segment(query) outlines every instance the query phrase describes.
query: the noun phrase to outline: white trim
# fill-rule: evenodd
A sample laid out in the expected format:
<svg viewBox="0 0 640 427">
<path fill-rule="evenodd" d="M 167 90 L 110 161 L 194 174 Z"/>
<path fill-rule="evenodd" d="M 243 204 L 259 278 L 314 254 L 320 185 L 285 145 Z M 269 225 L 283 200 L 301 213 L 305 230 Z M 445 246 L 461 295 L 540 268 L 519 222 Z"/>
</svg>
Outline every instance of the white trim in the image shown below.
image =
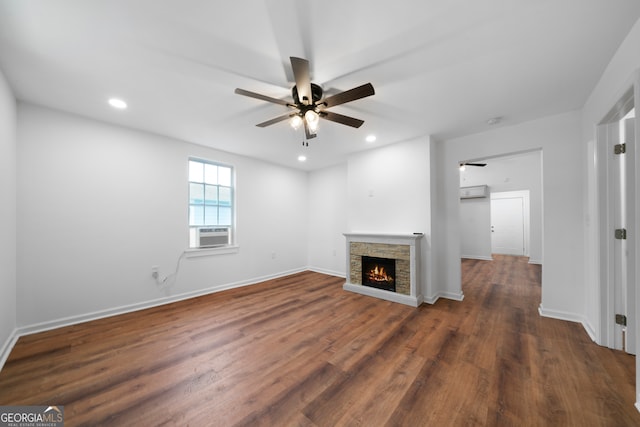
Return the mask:
<svg viewBox="0 0 640 427">
<path fill-rule="evenodd" d="M 192 258 L 199 257 L 220 255 L 227 254 L 238 253 L 240 248 L 236 245 L 226 245 L 226 246 L 207 248 L 190 248 L 185 250 L 184 253 L 186 258 Z"/>
<path fill-rule="evenodd" d="M 458 301 L 463 301 L 464 299 L 464 295 L 462 291 L 458 292 L 445 292 L 441 291 L 437 294 L 439 298 L 443 298 Z"/>
<path fill-rule="evenodd" d="M 424 297 L 424 302 L 432 305 L 436 303 L 440 298 L 448 299 L 456 301 L 464 301 L 464 295 L 462 291 L 458 293 L 450 292 L 438 292 L 434 295 L 430 297 Z"/>
<path fill-rule="evenodd" d="M 528 262 L 528 264 L 542 265 L 542 260 L 531 259 L 531 257 Z"/>
<path fill-rule="evenodd" d="M 5 342 L 2 347 L 0 354 L 0 371 L 1 371 L 9 356 L 13 348 L 18 340 L 20 336 L 17 329 L 14 329 Z"/>
<path fill-rule="evenodd" d="M 618 122 L 624 115 L 631 104 L 635 103 L 636 113 L 635 123 L 636 133 L 635 141 L 627 142 L 627 172 L 632 175 L 627 175 L 627 213 L 629 220 L 626 225 L 629 237 L 627 241 L 627 282 L 629 286 L 626 314 L 629 324 L 628 331 L 627 352 L 635 353 L 637 344 L 640 339 L 640 327 L 637 317 L 637 305 L 640 301 L 632 301 L 640 295 L 633 286 L 635 279 L 640 273 L 640 268 L 635 261 L 640 250 L 640 239 L 635 238 L 635 231 L 640 228 L 640 219 L 637 214 L 640 209 L 640 187 L 635 185 L 636 178 L 635 172 L 640 166 L 640 156 L 638 155 L 637 132 L 640 122 L 638 107 L 640 96 L 640 70 L 635 70 L 623 86 L 624 90 L 619 96 L 619 100 L 595 127 L 595 186 L 592 190 L 595 194 L 595 207 L 590 207 L 590 214 L 596 217 L 595 230 L 596 236 L 591 248 L 595 264 L 593 270 L 597 272 L 596 279 L 598 298 L 599 335 L 597 343 L 612 348 L 620 345 L 620 341 L 616 342 L 616 331 L 619 327 L 614 323 L 616 270 L 615 259 L 616 244 L 611 231 L 619 225 L 614 210 L 615 196 L 613 162 L 613 144 L 618 142 Z M 636 387 L 640 389 L 640 371 L 637 370 Z M 640 358 L 636 363 L 640 369 Z"/>
<path fill-rule="evenodd" d="M 593 326 L 589 321 L 587 318 L 583 318 L 582 322 L 581 323 L 587 333 L 592 340 L 593 341 L 597 343 L 596 341 L 597 337 L 595 328 Z"/>
<path fill-rule="evenodd" d="M 423 233 L 387 233 L 359 232 L 347 232 L 342 234 L 346 236 L 348 241 L 373 243 L 396 244 L 403 245 L 412 244 L 411 241 L 415 241 L 425 236 Z"/>
<path fill-rule="evenodd" d="M 538 310 L 540 315 L 544 317 L 555 318 L 553 319 L 563 320 L 581 323 L 583 319 L 582 316 L 575 313 L 562 311 L 557 310 L 547 309 L 543 307 L 542 303 L 541 303 Z"/>
<path fill-rule="evenodd" d="M 346 278 L 346 274 L 343 272 L 339 272 L 322 268 L 318 267 L 307 266 L 307 270 L 319 273 L 338 277 L 345 278 Z"/>
<path fill-rule="evenodd" d="M 344 290 L 353 292 L 389 301 L 408 305 L 414 307 L 418 307 L 423 301 L 422 295 L 418 295 L 416 296 L 401 294 L 367 286 L 357 285 L 346 283 L 342 286 Z"/>
<path fill-rule="evenodd" d="M 581 324 L 585 330 L 585 331 L 594 342 L 596 342 L 596 335 L 595 330 L 588 320 L 582 315 L 574 313 L 562 311 L 546 309 L 540 303 L 538 310 L 540 316 L 545 317 L 566 321 L 569 321 Z"/>
</svg>

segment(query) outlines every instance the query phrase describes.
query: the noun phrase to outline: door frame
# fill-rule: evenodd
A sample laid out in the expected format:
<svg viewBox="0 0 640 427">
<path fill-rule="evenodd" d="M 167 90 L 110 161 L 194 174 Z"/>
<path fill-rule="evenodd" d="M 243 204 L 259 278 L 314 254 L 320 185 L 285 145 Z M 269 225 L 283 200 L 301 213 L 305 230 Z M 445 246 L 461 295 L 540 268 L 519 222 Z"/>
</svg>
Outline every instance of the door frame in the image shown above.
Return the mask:
<svg viewBox="0 0 640 427">
<path fill-rule="evenodd" d="M 618 141 L 618 122 L 634 103 L 634 93 L 637 89 L 637 84 L 628 89 L 612 109 L 598 125 L 596 132 L 596 146 L 598 193 L 597 197 L 598 215 L 598 261 L 599 271 L 598 278 L 600 290 L 600 325 L 599 344 L 611 348 L 615 348 L 615 336 L 616 328 L 615 324 L 614 295 L 614 243 L 613 232 L 616 226 L 615 222 L 613 205 L 614 189 L 614 176 L 612 164 L 614 157 L 612 144 Z M 626 195 L 628 211 L 627 238 L 628 260 L 627 277 L 628 283 L 634 283 L 635 279 L 636 252 L 635 247 L 639 240 L 634 237 L 638 219 L 634 213 L 636 204 L 639 200 L 636 187 L 632 185 Z M 627 307 L 627 324 L 633 325 L 632 334 L 627 334 L 627 341 L 629 349 L 634 349 L 638 340 L 638 325 L 636 319 L 636 313 L 635 294 L 628 296 Z M 625 154 L 630 171 L 637 170 L 638 162 L 634 144 L 628 144 L 628 150 Z M 638 131 L 636 126 L 635 141 L 638 140 Z M 638 108 L 636 108 L 636 125 L 638 121 Z M 633 185 L 633 177 L 627 180 Z"/>
<path fill-rule="evenodd" d="M 628 325 L 632 325 L 631 330 L 635 330 L 635 314 L 633 284 L 634 272 L 633 259 L 634 226 L 632 221 L 634 217 L 633 170 L 633 163 L 634 143 L 627 142 L 627 152 L 623 154 L 625 162 L 628 163 L 626 178 L 627 191 L 620 195 L 626 200 L 626 210 L 631 220 L 624 225 L 627 231 L 627 240 L 624 247 L 627 251 L 628 255 L 625 271 L 617 271 L 621 268 L 615 258 L 620 256 L 620 246 L 623 242 L 618 242 L 614 237 L 614 230 L 621 225 L 619 221 L 619 202 L 617 198 L 621 189 L 617 188 L 620 171 L 616 164 L 620 159 L 614 152 L 614 144 L 618 143 L 620 139 L 618 117 L 614 117 L 612 122 L 601 123 L 597 129 L 597 148 L 600 161 L 599 176 L 599 239 L 600 243 L 599 247 L 601 320 L 600 324 L 601 344 L 611 348 L 619 348 L 619 328 L 614 321 L 617 310 L 615 306 L 616 302 L 617 282 L 616 277 L 621 274 L 626 276 L 626 287 L 627 291 L 625 297 L 627 308 L 626 312 Z M 626 336 L 627 348 L 630 352 L 635 353 L 636 337 L 630 334 Z M 629 102 L 634 102 L 632 96 Z"/>
<path fill-rule="evenodd" d="M 596 278 L 599 291 L 597 308 L 599 312 L 597 342 L 601 345 L 608 346 L 613 340 L 613 328 L 609 325 L 615 322 L 612 313 L 609 276 L 609 253 L 612 249 L 606 238 L 612 231 L 606 208 L 609 184 L 607 167 L 606 144 L 602 143 L 602 138 L 607 136 L 603 125 L 622 118 L 621 114 L 625 101 L 632 100 L 636 109 L 634 149 L 628 159 L 628 166 L 640 174 L 640 150 L 638 144 L 640 137 L 640 70 L 636 70 L 628 81 L 622 86 L 623 90 L 618 102 L 612 106 L 611 110 L 600 122 L 596 128 L 596 141 L 592 151 L 593 157 L 589 159 L 594 176 L 592 191 L 593 199 L 589 204 L 589 215 L 595 218 L 594 237 L 591 241 L 590 259 L 594 266 L 591 270 Z M 626 244 L 629 251 L 628 264 L 632 267 L 627 270 L 629 281 L 635 283 L 640 276 L 640 264 L 637 259 L 640 252 L 640 239 L 635 237 L 640 229 L 640 185 L 635 185 L 631 192 L 632 200 L 626 201 L 634 213 L 628 215 L 630 220 L 627 225 L 627 237 L 632 239 Z M 627 318 L 627 324 L 633 325 L 635 331 L 628 331 L 627 337 L 634 340 L 635 344 L 640 343 L 640 309 L 640 290 L 626 306 L 633 312 L 633 316 Z M 640 412 L 640 357 L 636 356 L 636 372 L 635 377 L 636 391 L 635 406 Z"/>
</svg>

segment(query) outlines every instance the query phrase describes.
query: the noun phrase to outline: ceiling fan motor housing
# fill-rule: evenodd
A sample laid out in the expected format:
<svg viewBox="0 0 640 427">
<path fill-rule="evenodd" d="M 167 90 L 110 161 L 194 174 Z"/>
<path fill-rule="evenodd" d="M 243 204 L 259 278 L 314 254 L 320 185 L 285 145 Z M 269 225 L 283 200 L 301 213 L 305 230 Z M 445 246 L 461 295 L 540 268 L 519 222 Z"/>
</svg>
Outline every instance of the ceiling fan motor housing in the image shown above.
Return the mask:
<svg viewBox="0 0 640 427">
<path fill-rule="evenodd" d="M 312 83 L 309 85 L 311 86 L 312 102 L 308 103 L 309 104 L 314 105 L 322 99 L 323 94 L 323 90 L 318 84 Z M 293 86 L 292 91 L 292 96 L 295 104 L 299 106 L 304 105 L 307 103 L 300 101 L 298 94 L 297 86 Z"/>
</svg>

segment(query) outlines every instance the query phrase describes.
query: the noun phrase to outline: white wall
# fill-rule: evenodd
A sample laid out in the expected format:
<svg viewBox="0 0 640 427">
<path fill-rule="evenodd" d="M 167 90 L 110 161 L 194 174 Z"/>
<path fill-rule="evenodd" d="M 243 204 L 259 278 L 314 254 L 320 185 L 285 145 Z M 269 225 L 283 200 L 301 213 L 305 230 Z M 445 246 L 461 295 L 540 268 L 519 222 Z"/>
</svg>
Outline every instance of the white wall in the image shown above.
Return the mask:
<svg viewBox="0 0 640 427">
<path fill-rule="evenodd" d="M 4 76 L 0 70 L 0 368 L 9 348 L 16 326 L 16 183 L 16 102 L 11 90 Z"/>
<path fill-rule="evenodd" d="M 348 204 L 347 191 L 347 163 L 309 173 L 309 231 L 308 256 L 310 268 L 317 271 L 340 276 L 346 276 L 346 243 L 343 233 L 348 231 L 347 220 L 347 208 Z"/>
<path fill-rule="evenodd" d="M 580 151 L 580 115 L 577 111 L 558 115 L 438 143 L 438 189 L 436 202 L 440 207 L 435 222 L 433 248 L 435 261 L 444 268 L 438 268 L 437 282 L 451 288 L 460 287 L 459 186 L 460 182 L 458 164 L 460 160 L 495 157 L 504 154 L 542 149 L 543 169 L 543 227 L 542 250 L 544 267 L 542 271 L 542 297 L 541 308 L 546 315 L 580 321 L 584 320 L 584 278 L 582 214 L 582 185 L 583 177 L 581 164 L 576 159 L 576 153 Z"/>
<path fill-rule="evenodd" d="M 431 257 L 431 173 L 432 145 L 428 137 L 377 148 L 351 155 L 348 160 L 348 202 L 347 206 L 348 218 L 348 231 L 355 232 L 398 233 L 407 233 L 420 232 L 426 235 L 421 241 L 422 253 L 421 267 L 422 293 L 428 301 L 433 301 L 437 296 L 431 286 L 432 263 Z"/>
<path fill-rule="evenodd" d="M 465 171 L 460 172 L 460 186 L 488 185 L 491 193 L 497 192 L 529 190 L 530 200 L 530 238 L 528 255 L 531 263 L 542 263 L 542 175 L 541 152 L 536 151 L 503 157 L 481 160 L 487 163 L 487 167 L 467 167 Z M 490 198 L 484 199 L 469 199 L 460 201 L 461 227 L 461 252 L 463 257 L 486 259 L 491 257 L 490 208 Z"/>
<path fill-rule="evenodd" d="M 348 221 L 349 231 L 392 233 L 396 232 L 400 233 L 423 232 L 427 229 L 426 221 L 429 217 L 429 146 L 429 141 L 425 139 L 385 146 L 351 155 L 348 160 Z"/>
<path fill-rule="evenodd" d="M 192 294 L 232 284 L 242 284 L 303 269 L 307 261 L 307 174 L 239 156 L 22 103 L 18 107 L 18 264 L 17 326 L 54 326 L 68 319 L 80 319 L 128 308 L 148 305 L 172 297 Z M 233 164 L 237 175 L 237 240 L 239 253 L 183 259 L 175 283 L 167 293 L 159 289 L 151 277 L 151 265 L 159 265 L 161 276 L 171 273 L 187 244 L 187 160 L 190 155 Z"/>
</svg>

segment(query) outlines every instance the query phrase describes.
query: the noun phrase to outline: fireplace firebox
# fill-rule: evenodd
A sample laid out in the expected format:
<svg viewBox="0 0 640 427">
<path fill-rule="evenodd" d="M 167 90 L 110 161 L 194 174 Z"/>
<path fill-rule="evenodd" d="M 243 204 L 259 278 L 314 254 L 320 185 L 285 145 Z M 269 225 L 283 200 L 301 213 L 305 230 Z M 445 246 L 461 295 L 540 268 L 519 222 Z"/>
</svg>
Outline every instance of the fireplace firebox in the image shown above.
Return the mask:
<svg viewBox="0 0 640 427">
<path fill-rule="evenodd" d="M 362 264 L 362 285 L 394 292 L 396 291 L 395 278 L 396 273 L 395 270 L 395 259 L 374 257 L 362 256 L 361 260 Z"/>
</svg>

